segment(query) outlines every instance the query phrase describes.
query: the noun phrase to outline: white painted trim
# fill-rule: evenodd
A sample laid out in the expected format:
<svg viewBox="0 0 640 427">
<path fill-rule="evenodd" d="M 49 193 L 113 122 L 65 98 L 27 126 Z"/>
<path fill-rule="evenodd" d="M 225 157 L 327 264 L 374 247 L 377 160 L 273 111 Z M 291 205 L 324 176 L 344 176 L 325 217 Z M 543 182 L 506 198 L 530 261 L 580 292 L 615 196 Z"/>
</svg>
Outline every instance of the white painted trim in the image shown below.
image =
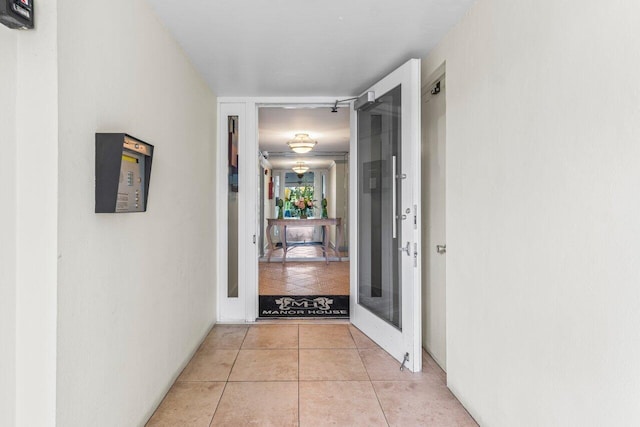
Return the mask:
<svg viewBox="0 0 640 427">
<path fill-rule="evenodd" d="M 336 100 L 351 98 L 354 95 L 342 95 L 338 96 L 311 96 L 289 97 L 218 97 L 218 103 L 252 103 L 257 105 L 260 107 L 275 107 L 290 106 L 294 107 L 317 106 L 324 105 L 329 106 L 333 106 Z M 342 103 L 341 106 L 351 105 L 346 103 Z"/>
<path fill-rule="evenodd" d="M 414 338 L 413 343 L 413 371 L 422 371 L 422 365 L 422 260 L 421 253 L 422 243 L 421 180 L 421 83 L 421 60 L 414 59 L 410 68 L 411 77 L 410 81 L 417 82 L 416 87 L 404 88 L 411 91 L 410 123 L 404 131 L 409 130 L 411 137 L 411 151 L 412 169 L 417 176 L 412 180 L 412 196 L 415 206 L 416 226 L 413 233 L 417 261 L 417 265 L 414 270 L 413 281 L 413 294 L 408 302 L 411 306 Z"/>
<path fill-rule="evenodd" d="M 359 278 L 357 265 L 359 257 L 358 238 L 358 201 L 357 172 L 358 164 L 357 141 L 358 137 L 357 126 L 357 112 L 353 111 L 353 100 L 350 104 L 351 111 L 350 118 L 349 166 L 349 184 L 348 189 L 349 211 L 349 255 L 353 262 L 350 262 L 350 319 L 353 324 L 358 323 L 355 319 L 358 294 L 358 288 Z"/>
<path fill-rule="evenodd" d="M 445 107 L 446 105 L 446 89 L 447 85 L 446 70 L 446 62 L 443 62 L 432 74 L 423 81 L 422 88 L 421 107 L 435 97 L 445 95 Z M 431 347 L 424 343 L 423 344 L 426 351 L 445 373 L 447 370 L 447 360 L 448 356 L 446 340 L 447 332 L 447 312 L 448 314 L 447 304 L 445 303 L 444 312 L 445 310 L 445 355 L 443 360 L 433 352 Z M 431 90 L 437 81 L 441 81 L 441 92 L 435 95 L 431 94 Z M 446 178 L 445 179 L 445 237 L 446 235 L 446 201 L 447 197 Z M 447 258 L 445 255 L 445 301 L 447 301 L 446 294 L 446 266 Z M 445 160 L 446 158 L 446 106 L 445 108 Z M 422 316 L 424 317 L 427 307 L 422 307 Z M 431 230 L 432 224 L 423 224 Z M 427 282 L 429 277 L 423 277 L 423 282 Z M 422 114 L 421 117 L 421 132 L 424 125 L 422 122 Z M 427 213 L 422 213 L 420 219 Z M 421 168 L 427 166 L 421 164 Z"/>
</svg>

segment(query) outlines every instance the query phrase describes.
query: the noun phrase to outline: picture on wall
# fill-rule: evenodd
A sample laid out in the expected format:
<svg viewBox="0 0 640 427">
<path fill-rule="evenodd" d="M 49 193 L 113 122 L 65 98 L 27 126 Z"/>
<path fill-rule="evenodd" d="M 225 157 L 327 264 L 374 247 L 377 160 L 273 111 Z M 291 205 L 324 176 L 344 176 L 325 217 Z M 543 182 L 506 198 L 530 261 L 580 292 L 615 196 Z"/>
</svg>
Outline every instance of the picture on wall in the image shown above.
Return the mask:
<svg viewBox="0 0 640 427">
<path fill-rule="evenodd" d="M 228 116 L 228 144 L 229 166 L 229 170 L 228 174 L 229 180 L 229 191 L 234 192 L 238 192 L 238 166 L 239 162 L 238 157 L 238 116 Z"/>
</svg>

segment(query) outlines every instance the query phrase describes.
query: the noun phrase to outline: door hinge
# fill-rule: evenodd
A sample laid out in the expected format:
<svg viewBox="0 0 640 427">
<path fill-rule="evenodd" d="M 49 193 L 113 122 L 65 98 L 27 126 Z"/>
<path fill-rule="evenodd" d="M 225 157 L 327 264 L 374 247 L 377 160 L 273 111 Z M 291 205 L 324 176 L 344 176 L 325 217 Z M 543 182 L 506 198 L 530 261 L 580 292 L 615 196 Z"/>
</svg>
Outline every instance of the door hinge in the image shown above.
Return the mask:
<svg viewBox="0 0 640 427">
<path fill-rule="evenodd" d="M 400 247 L 399 250 L 401 252 L 406 252 L 407 256 L 410 256 L 410 242 L 408 241 L 407 240 L 406 247 Z"/>
<path fill-rule="evenodd" d="M 414 204 L 414 230 L 417 229 L 417 205 Z"/>
<path fill-rule="evenodd" d="M 417 243 L 414 243 L 414 267 L 417 267 L 418 265 L 418 250 Z"/>
<path fill-rule="evenodd" d="M 256 236 L 254 233 L 253 238 L 253 244 L 256 244 Z"/>
</svg>

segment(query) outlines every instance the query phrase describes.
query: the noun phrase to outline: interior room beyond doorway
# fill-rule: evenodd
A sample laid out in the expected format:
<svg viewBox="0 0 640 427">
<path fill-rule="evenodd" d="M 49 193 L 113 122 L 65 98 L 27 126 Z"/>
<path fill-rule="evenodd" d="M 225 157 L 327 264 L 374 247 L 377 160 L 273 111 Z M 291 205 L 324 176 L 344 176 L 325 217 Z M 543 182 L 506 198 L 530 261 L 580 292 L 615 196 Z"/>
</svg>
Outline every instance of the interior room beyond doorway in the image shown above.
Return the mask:
<svg viewBox="0 0 640 427">
<path fill-rule="evenodd" d="M 260 218 L 261 230 L 259 242 L 259 317 L 348 317 L 349 276 L 348 208 L 348 173 L 350 126 L 349 108 L 338 108 L 336 113 L 327 107 L 307 108 L 268 107 L 260 107 L 258 112 L 260 164 Z"/>
</svg>

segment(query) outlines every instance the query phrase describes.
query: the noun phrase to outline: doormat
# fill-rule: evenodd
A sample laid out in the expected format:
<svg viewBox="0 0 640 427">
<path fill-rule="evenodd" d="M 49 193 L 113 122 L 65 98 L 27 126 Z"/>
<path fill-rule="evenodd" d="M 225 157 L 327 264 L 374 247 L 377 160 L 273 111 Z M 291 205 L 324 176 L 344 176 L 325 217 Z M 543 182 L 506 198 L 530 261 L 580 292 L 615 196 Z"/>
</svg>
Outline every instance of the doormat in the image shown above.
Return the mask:
<svg viewBox="0 0 640 427">
<path fill-rule="evenodd" d="M 259 298 L 259 317 L 263 318 L 274 317 L 284 318 L 289 317 L 314 317 L 349 318 L 349 295 L 324 295 L 302 296 L 281 295 L 279 296 L 261 296 Z"/>
</svg>

